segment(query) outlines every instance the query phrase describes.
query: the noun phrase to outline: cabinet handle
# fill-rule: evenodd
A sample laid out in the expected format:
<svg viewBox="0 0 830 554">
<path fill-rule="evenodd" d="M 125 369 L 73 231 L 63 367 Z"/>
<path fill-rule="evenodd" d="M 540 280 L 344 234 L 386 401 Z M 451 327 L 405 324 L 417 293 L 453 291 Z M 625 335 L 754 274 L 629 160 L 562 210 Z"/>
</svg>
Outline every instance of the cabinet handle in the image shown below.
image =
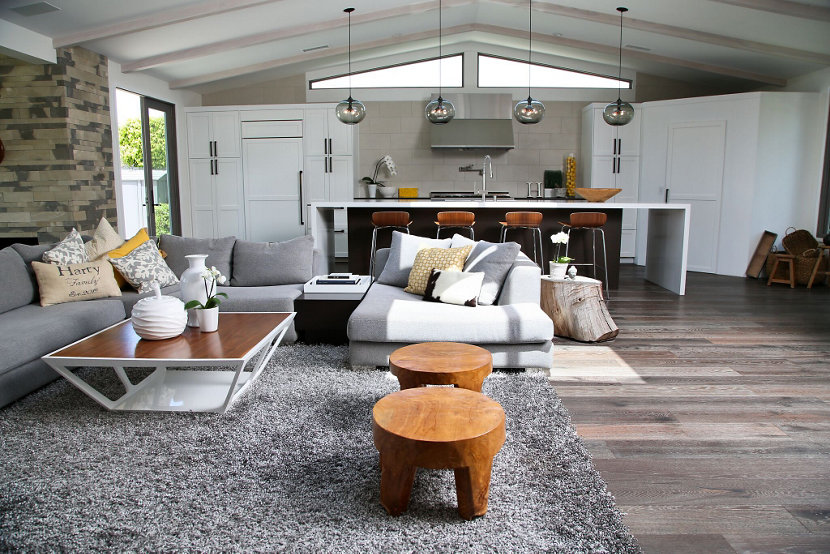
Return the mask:
<svg viewBox="0 0 830 554">
<path fill-rule="evenodd" d="M 328 144 L 326 139 L 325 138 L 323 139 L 324 145 L 324 153 L 326 156 L 329 152 L 328 151 Z"/>
<path fill-rule="evenodd" d="M 212 157 L 213 157 L 213 141 L 209 141 L 209 156 Z"/>
<path fill-rule="evenodd" d="M 345 229 L 341 229 L 337 230 L 333 230 L 333 233 L 344 233 L 346 232 Z"/>
<path fill-rule="evenodd" d="M 214 168 L 215 166 L 214 174 L 217 175 L 219 174 L 218 167 L 218 159 L 214 159 Z"/>
<path fill-rule="evenodd" d="M 299 213 L 300 225 L 304 225 L 303 214 L 304 210 L 303 193 L 303 172 L 301 169 L 299 172 Z"/>
<path fill-rule="evenodd" d="M 665 203 L 668 203 L 669 201 L 669 188 L 666 188 L 665 191 Z"/>
<path fill-rule="evenodd" d="M 214 157 L 219 157 L 218 154 L 218 142 L 214 140 L 213 142 L 214 144 Z"/>
<path fill-rule="evenodd" d="M 620 155 L 622 154 L 621 149 L 621 138 L 619 138 L 618 140 L 617 138 L 618 144 L 618 154 Z"/>
<path fill-rule="evenodd" d="M 329 154 L 333 154 L 332 139 L 330 138 L 328 138 L 328 146 Z"/>
<path fill-rule="evenodd" d="M 620 172 L 620 164 L 621 158 L 617 157 L 616 160 L 616 173 L 619 174 Z"/>
<path fill-rule="evenodd" d="M 210 171 L 210 175 L 214 175 L 213 168 L 213 159 L 210 159 L 209 162 Z"/>
</svg>

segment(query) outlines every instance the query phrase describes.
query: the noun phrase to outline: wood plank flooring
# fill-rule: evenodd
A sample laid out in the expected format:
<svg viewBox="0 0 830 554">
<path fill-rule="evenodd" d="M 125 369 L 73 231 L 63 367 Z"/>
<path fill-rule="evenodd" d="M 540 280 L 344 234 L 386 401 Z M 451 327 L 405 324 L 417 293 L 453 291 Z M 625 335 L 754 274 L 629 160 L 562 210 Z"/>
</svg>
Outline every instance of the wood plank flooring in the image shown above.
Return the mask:
<svg viewBox="0 0 830 554">
<path fill-rule="evenodd" d="M 593 455 L 594 463 L 614 495 L 627 524 L 646 552 L 830 552 L 830 287 L 795 288 L 749 279 L 689 273 L 686 296 L 680 297 L 644 280 L 642 268 L 622 265 L 620 286 L 607 305 L 621 332 L 613 342 L 587 345 L 556 337 L 551 378 L 579 433 Z"/>
</svg>

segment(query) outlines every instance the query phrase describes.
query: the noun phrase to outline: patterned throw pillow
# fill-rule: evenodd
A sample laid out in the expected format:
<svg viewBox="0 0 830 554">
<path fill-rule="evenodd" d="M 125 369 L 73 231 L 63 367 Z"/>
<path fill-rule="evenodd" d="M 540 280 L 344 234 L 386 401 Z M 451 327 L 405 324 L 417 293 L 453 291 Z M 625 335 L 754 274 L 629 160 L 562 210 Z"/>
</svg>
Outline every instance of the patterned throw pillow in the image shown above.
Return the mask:
<svg viewBox="0 0 830 554">
<path fill-rule="evenodd" d="M 468 272 L 449 270 L 437 270 L 433 269 L 429 278 L 424 295 L 424 300 L 474 307 L 478 304 L 477 299 L 480 294 L 485 272 Z"/>
<path fill-rule="evenodd" d="M 130 284 L 141 293 L 151 291 L 150 282 L 156 281 L 163 287 L 178 283 L 178 279 L 164 261 L 153 241 L 148 240 L 124 256 L 117 258 L 109 258 L 110 262 Z"/>
<path fill-rule="evenodd" d="M 95 231 L 91 240 L 85 244 L 85 250 L 89 260 L 96 260 L 105 256 L 108 252 L 121 246 L 125 241 L 112 227 L 106 219 L 102 217 Z"/>
<path fill-rule="evenodd" d="M 403 290 L 413 294 L 423 295 L 432 269 L 452 269 L 461 271 L 465 261 L 472 249 L 472 244 L 461 248 L 428 248 L 420 250 L 417 254 L 409 275 L 408 286 Z"/>
<path fill-rule="evenodd" d="M 32 266 L 37 278 L 41 306 L 47 306 L 63 303 L 109 297 L 116 297 L 121 296 L 121 291 L 115 281 L 111 265 L 104 260 L 76 264 L 53 264 L 34 261 Z"/>
<path fill-rule="evenodd" d="M 71 264 L 84 263 L 89 261 L 84 245 L 83 240 L 77 230 L 74 227 L 67 236 L 53 248 L 45 252 L 42 257 L 43 261 L 47 263 L 64 264 Z"/>
<path fill-rule="evenodd" d="M 148 233 L 146 228 L 142 228 L 131 238 L 118 247 L 108 252 L 107 254 L 109 258 L 120 258 L 125 256 L 141 245 L 150 240 Z M 120 272 L 116 271 L 115 276 L 117 282 L 122 289 L 126 288 L 128 284 L 127 282 Z"/>
</svg>

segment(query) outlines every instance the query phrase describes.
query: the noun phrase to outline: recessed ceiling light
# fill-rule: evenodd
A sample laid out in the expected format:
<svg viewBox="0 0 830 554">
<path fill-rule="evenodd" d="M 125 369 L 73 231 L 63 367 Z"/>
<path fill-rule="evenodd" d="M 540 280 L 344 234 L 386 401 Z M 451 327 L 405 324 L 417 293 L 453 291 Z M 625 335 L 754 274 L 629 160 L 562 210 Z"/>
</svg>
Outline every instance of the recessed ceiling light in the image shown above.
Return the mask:
<svg viewBox="0 0 830 554">
<path fill-rule="evenodd" d="M 637 50 L 642 51 L 651 51 L 651 48 L 635 45 L 629 44 L 625 44 L 625 48 Z"/>
<path fill-rule="evenodd" d="M 302 49 L 303 52 L 308 52 L 325 49 L 329 48 L 329 45 L 321 45 L 313 47 L 307 48 Z"/>
<path fill-rule="evenodd" d="M 28 17 L 52 12 L 61 10 L 60 8 L 43 1 L 11 8 L 11 10 Z"/>
</svg>

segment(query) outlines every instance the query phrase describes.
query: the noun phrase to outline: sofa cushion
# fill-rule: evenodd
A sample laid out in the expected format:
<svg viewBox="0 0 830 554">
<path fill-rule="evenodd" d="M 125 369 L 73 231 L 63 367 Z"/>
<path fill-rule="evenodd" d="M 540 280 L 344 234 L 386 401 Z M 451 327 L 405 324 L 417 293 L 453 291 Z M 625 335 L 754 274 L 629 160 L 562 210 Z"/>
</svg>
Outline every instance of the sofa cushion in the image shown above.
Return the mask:
<svg viewBox="0 0 830 554">
<path fill-rule="evenodd" d="M 2 294 L 0 294 L 0 313 L 31 303 L 35 298 L 36 292 L 24 261 L 18 252 L 11 246 L 0 250 L 0 287 L 2 287 Z"/>
<path fill-rule="evenodd" d="M 350 318 L 348 324 L 348 336 L 351 341 L 384 342 L 403 342 L 408 343 L 450 340 L 475 344 L 502 344 L 537 343 L 551 340 L 553 336 L 553 325 L 551 320 L 541 309 L 538 304 L 523 303 L 506 306 L 480 306 L 473 308 L 448 304 L 425 302 L 418 296 L 407 293 L 397 287 L 376 283 L 369 290 Z"/>
<path fill-rule="evenodd" d="M 314 236 L 306 235 L 283 242 L 256 242 L 237 240 L 233 249 L 233 270 L 230 286 L 265 286 L 304 283 L 312 278 Z"/>
<path fill-rule="evenodd" d="M 498 243 L 493 243 L 485 241 L 479 241 L 475 242 L 462 235 L 457 234 L 452 237 L 452 248 L 471 244 L 475 244 L 464 266 L 464 271 L 484 272 L 484 279 L 480 296 L 478 301 L 480 305 L 491 305 L 495 303 L 506 277 L 520 250 L 520 245 L 514 242 Z"/>
<path fill-rule="evenodd" d="M 205 263 L 208 267 L 215 266 L 224 276 L 232 276 L 232 266 L 233 250 L 236 238 L 232 236 L 216 239 L 200 239 L 168 235 L 161 235 L 159 241 L 159 248 L 167 254 L 165 261 L 177 277 L 181 277 L 182 273 L 190 266 L 184 256 L 194 254 L 203 254 L 208 256 Z"/>
<path fill-rule="evenodd" d="M 0 373 L 36 359 L 124 319 L 125 315 L 124 308 L 119 299 L 103 299 L 41 307 L 36 304 L 31 304 L 6 312 L 0 319 L 0 335 L 3 339 L 0 343 Z"/>
<path fill-rule="evenodd" d="M 294 300 L 302 294 L 303 284 L 286 284 L 282 285 L 251 287 L 237 287 L 221 286 L 217 287 L 217 292 L 224 292 L 228 294 L 228 298 L 222 300 L 219 311 L 236 312 L 280 312 L 293 311 Z"/>
<path fill-rule="evenodd" d="M 160 287 L 164 287 L 179 283 L 178 279 L 162 258 L 154 242 L 148 240 L 124 256 L 115 258 L 110 256 L 109 261 L 127 281 L 132 286 L 140 292 L 149 292 L 151 281 L 157 281 Z"/>
<path fill-rule="evenodd" d="M 99 260 L 91 262 L 74 264 L 54 264 L 38 262 L 32 262 L 38 282 L 38 287 L 40 295 L 40 305 L 44 307 L 62 303 L 84 301 L 101 298 L 121 296 L 121 291 L 114 277 L 114 271 L 108 260 Z"/>
<path fill-rule="evenodd" d="M 92 261 L 105 257 L 108 252 L 121 246 L 125 241 L 112 227 L 106 218 L 102 217 L 90 241 L 84 244 L 84 246 L 88 259 Z"/>
<path fill-rule="evenodd" d="M 22 258 L 26 267 L 32 286 L 32 301 L 38 300 L 37 281 L 31 263 L 34 261 L 42 261 L 42 257 L 44 253 L 54 247 L 54 244 L 49 244 L 29 245 L 17 243 L 10 245 Z"/>
<path fill-rule="evenodd" d="M 74 227 L 67 236 L 55 246 L 47 251 L 43 254 L 42 261 L 47 263 L 68 264 L 88 263 L 89 259 L 86 253 L 84 242 L 81 236 Z"/>
<path fill-rule="evenodd" d="M 378 278 L 378 282 L 403 288 L 408 285 L 409 276 L 418 251 L 424 248 L 449 248 L 451 244 L 451 239 L 434 239 L 393 231 L 389 256 L 383 269 Z"/>
<path fill-rule="evenodd" d="M 477 307 L 477 299 L 480 293 L 484 274 L 483 272 L 465 272 L 458 270 L 443 270 L 433 269 L 427 283 L 423 298 L 423 300 L 473 307 Z"/>
<path fill-rule="evenodd" d="M 432 269 L 453 269 L 461 271 L 467 257 L 472 249 L 472 245 L 459 248 L 428 248 L 420 250 L 417 254 L 411 270 L 405 291 L 414 294 L 423 295 Z"/>
</svg>

